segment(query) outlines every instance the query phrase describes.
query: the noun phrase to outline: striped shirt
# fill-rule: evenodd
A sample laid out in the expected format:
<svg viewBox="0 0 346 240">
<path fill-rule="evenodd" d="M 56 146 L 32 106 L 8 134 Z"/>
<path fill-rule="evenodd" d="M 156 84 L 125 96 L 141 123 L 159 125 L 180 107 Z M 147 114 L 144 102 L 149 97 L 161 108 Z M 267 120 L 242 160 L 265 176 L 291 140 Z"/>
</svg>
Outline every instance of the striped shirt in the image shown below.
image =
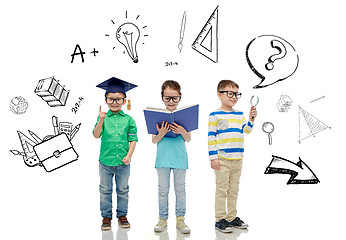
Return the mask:
<svg viewBox="0 0 346 240">
<path fill-rule="evenodd" d="M 208 142 L 209 160 L 212 160 L 220 158 L 230 160 L 238 160 L 243 158 L 244 148 L 244 132 L 249 134 L 252 130 L 253 122 L 247 121 L 244 116 L 243 112 L 232 109 L 231 111 L 217 110 L 209 114 L 208 135 Z"/>
</svg>

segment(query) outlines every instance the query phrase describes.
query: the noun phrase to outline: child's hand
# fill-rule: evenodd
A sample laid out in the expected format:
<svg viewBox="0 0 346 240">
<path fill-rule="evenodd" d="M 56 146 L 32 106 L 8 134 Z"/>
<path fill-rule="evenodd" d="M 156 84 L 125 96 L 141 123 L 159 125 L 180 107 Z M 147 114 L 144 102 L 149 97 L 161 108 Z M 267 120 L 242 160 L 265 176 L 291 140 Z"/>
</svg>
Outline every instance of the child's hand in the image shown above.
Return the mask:
<svg viewBox="0 0 346 240">
<path fill-rule="evenodd" d="M 173 122 L 171 125 L 171 126 L 173 133 L 178 134 L 186 133 L 186 130 L 181 125 L 177 125 L 179 124 Z"/>
<path fill-rule="evenodd" d="M 211 168 L 215 170 L 220 170 L 220 164 L 219 159 L 213 159 L 215 160 L 211 160 Z"/>
<path fill-rule="evenodd" d="M 130 163 L 130 157 L 126 156 L 125 156 L 122 161 L 125 165 L 129 165 Z"/>
<path fill-rule="evenodd" d="M 99 112 L 99 116 L 100 120 L 104 120 L 106 116 L 106 112 L 102 112 L 101 110 L 101 106 L 100 104 Z"/>
<path fill-rule="evenodd" d="M 257 115 L 257 112 L 256 107 L 252 106 L 250 112 L 249 116 L 252 122 L 253 121 L 254 121 Z"/>
<path fill-rule="evenodd" d="M 170 132 L 171 126 L 168 122 L 164 122 L 163 120 L 161 127 L 161 129 L 157 123 L 156 125 L 157 131 L 164 136 L 169 130 Z"/>
</svg>

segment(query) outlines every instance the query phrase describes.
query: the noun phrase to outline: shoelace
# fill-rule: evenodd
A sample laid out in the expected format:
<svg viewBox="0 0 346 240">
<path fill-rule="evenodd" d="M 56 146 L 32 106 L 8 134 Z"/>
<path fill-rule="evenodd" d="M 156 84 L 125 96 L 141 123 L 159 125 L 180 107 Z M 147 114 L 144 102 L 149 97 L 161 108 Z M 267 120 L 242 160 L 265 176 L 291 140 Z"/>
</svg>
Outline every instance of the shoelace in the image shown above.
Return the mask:
<svg viewBox="0 0 346 240">
<path fill-rule="evenodd" d="M 110 224 L 111 220 L 110 218 L 107 218 L 103 219 L 103 224 Z"/>
<path fill-rule="evenodd" d="M 187 226 L 184 221 L 185 220 L 178 220 L 177 225 L 182 228 L 188 227 Z"/>
<path fill-rule="evenodd" d="M 241 226 L 244 222 L 238 217 L 236 217 L 232 222 L 236 224 L 237 225 Z"/>
<path fill-rule="evenodd" d="M 160 219 L 158 224 L 156 225 L 163 227 L 165 226 L 165 220 L 161 219 Z"/>
</svg>

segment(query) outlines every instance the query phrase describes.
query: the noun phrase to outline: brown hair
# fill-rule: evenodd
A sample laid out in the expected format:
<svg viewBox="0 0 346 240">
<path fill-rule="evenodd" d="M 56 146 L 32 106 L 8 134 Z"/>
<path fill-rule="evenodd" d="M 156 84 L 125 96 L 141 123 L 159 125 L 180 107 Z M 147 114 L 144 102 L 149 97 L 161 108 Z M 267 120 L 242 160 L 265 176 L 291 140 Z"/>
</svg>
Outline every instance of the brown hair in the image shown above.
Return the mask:
<svg viewBox="0 0 346 240">
<path fill-rule="evenodd" d="M 162 85 L 161 90 L 161 94 L 163 97 L 163 93 L 166 88 L 170 88 L 174 90 L 178 91 L 179 95 L 181 95 L 181 88 L 179 83 L 173 80 L 166 80 Z"/>
<path fill-rule="evenodd" d="M 239 90 L 239 85 L 233 81 L 231 80 L 221 80 L 218 85 L 217 87 L 217 91 L 221 91 L 220 90 L 225 88 L 227 86 L 231 86 L 233 88 L 238 88 Z"/>
</svg>

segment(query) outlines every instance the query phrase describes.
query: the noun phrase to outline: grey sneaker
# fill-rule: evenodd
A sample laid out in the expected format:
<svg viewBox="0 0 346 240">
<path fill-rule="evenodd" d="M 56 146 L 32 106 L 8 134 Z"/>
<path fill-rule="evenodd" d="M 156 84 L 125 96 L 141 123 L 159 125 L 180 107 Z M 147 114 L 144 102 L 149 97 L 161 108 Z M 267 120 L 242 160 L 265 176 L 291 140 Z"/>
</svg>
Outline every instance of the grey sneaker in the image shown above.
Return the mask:
<svg viewBox="0 0 346 240">
<path fill-rule="evenodd" d="M 235 219 L 230 222 L 229 221 L 229 226 L 241 229 L 245 229 L 248 228 L 248 224 L 244 223 L 239 217 L 236 217 Z"/>
<path fill-rule="evenodd" d="M 190 228 L 185 224 L 184 220 L 185 220 L 183 216 L 177 216 L 176 219 L 176 227 L 181 233 L 185 234 L 189 234 L 190 232 Z"/>
<path fill-rule="evenodd" d="M 156 232 L 160 232 L 164 231 L 165 227 L 166 229 L 167 224 L 167 220 L 166 220 L 159 218 L 159 222 L 157 224 L 154 228 L 155 233 Z"/>
</svg>

